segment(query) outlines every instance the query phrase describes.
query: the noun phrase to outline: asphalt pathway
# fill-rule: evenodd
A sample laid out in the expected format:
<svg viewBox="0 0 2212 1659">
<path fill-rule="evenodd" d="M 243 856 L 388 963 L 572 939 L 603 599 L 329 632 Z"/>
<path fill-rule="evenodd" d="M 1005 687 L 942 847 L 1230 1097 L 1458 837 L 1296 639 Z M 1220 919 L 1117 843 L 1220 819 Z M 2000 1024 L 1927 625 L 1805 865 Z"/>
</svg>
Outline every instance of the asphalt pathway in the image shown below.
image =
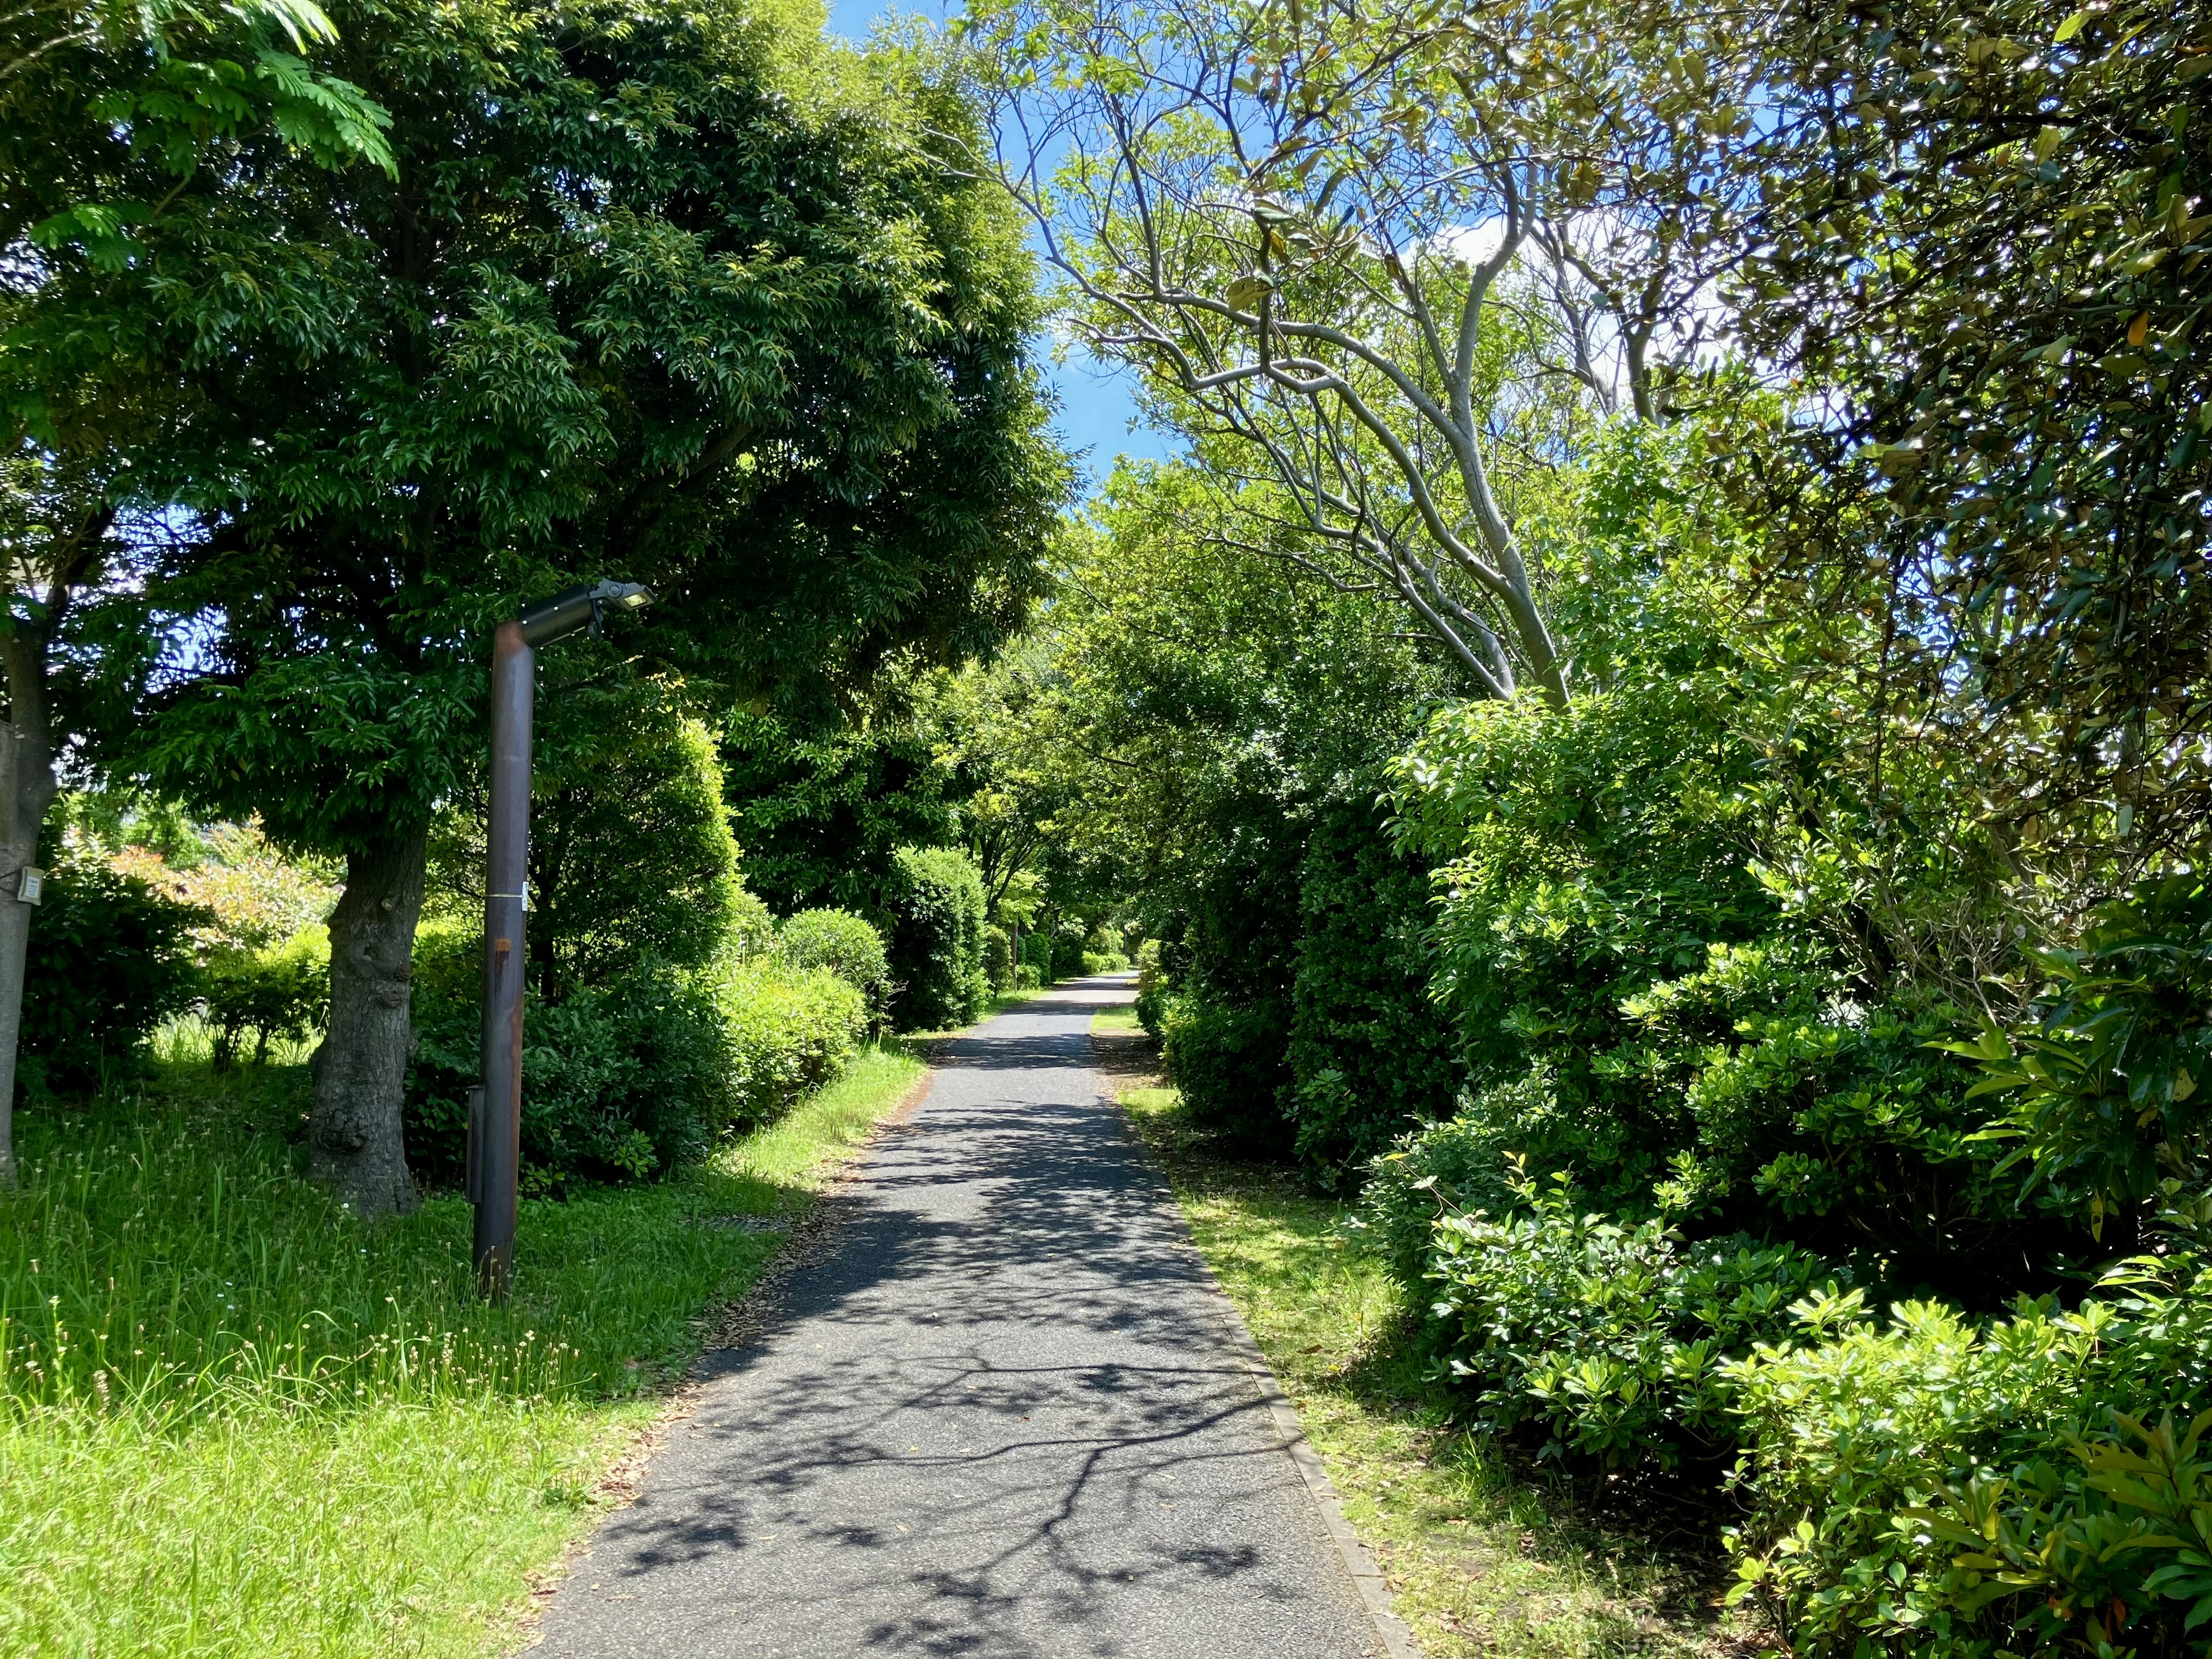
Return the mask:
<svg viewBox="0 0 2212 1659">
<path fill-rule="evenodd" d="M 751 1347 L 716 1355 L 699 1406 L 655 1456 L 635 1504 L 610 1518 L 545 1610 L 543 1659 L 952 1655 L 1000 1659 L 1364 1659 L 1382 1650 L 1351 1579 L 1229 1334 L 1235 1315 L 1205 1273 L 1172 1200 L 1091 1070 L 1088 1024 L 1097 1009 L 1129 1000 L 1126 980 L 1079 981 L 949 1043 L 928 1098 L 866 1152 L 825 1247 L 790 1280 L 770 1330 Z"/>
</svg>

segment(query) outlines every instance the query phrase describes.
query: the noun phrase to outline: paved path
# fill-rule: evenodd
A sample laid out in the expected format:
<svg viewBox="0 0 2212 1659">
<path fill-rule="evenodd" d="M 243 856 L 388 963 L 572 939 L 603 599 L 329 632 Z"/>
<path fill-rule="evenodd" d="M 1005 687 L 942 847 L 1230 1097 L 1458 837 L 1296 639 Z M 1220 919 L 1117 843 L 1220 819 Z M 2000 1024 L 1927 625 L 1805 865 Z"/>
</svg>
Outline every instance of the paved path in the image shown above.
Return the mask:
<svg viewBox="0 0 2212 1659">
<path fill-rule="evenodd" d="M 1236 1316 L 1205 1275 L 1171 1198 L 1090 1070 L 1087 1024 L 1098 1007 L 1127 1000 L 1127 981 L 1092 979 L 1024 1006 L 950 1044 L 927 1100 L 864 1155 L 844 1224 L 790 1283 L 774 1328 L 754 1347 L 722 1355 L 698 1407 L 656 1456 L 636 1504 L 610 1519 L 547 1609 L 538 1659 L 969 1656 L 988 1659 L 1360 1659 L 1381 1652 L 1372 1625 L 1223 1322 Z"/>
</svg>

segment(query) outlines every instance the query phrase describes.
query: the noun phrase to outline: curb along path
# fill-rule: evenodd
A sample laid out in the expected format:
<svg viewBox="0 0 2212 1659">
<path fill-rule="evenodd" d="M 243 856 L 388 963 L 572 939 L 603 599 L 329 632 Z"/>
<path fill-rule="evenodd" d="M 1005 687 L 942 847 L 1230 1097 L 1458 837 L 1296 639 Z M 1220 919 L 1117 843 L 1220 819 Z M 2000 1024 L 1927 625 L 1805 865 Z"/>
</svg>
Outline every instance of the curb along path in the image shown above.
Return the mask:
<svg viewBox="0 0 2212 1659">
<path fill-rule="evenodd" d="M 928 1097 L 870 1146 L 837 1200 L 845 1212 L 819 1257 L 798 1266 L 758 1341 L 709 1356 L 704 1388 L 646 1473 L 637 1503 L 608 1519 L 544 1612 L 542 1659 L 838 1658 L 866 1654 L 974 1656 L 981 1659 L 1376 1659 L 1376 1627 L 1289 1452 L 1230 1309 L 1191 1246 L 1170 1194 L 1122 1125 L 1089 1064 L 1091 1016 L 1129 997 L 1126 981 L 1091 980 L 1061 988 L 942 1045 Z"/>
</svg>

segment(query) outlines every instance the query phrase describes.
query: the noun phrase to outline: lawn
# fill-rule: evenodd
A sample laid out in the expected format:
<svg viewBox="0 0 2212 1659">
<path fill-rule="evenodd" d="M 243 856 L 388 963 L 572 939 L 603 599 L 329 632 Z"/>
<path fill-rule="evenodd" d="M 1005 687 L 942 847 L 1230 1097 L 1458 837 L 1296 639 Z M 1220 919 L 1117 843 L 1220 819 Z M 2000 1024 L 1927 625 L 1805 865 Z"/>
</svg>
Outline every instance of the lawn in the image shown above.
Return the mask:
<svg viewBox="0 0 2212 1659">
<path fill-rule="evenodd" d="M 1150 1071 L 1150 1052 L 1127 1010 L 1110 1010 L 1093 1023 L 1126 1114 L 1170 1179 L 1199 1245 L 1264 1352 L 1340 1494 L 1348 1522 L 1374 1551 L 1390 1583 L 1396 1607 L 1431 1659 L 1510 1655 L 1532 1659 L 1611 1659 L 1611 1656 L 1714 1656 L 1752 1652 L 1766 1644 L 1713 1607 L 1720 1589 L 1710 1537 L 1657 1540 L 1592 1517 L 1571 1487 L 1454 1429 L 1449 1396 L 1426 1378 L 1425 1360 L 1410 1350 L 1405 1297 L 1347 1226 L 1347 1206 L 1307 1193 L 1290 1170 L 1228 1158 L 1182 1114 L 1179 1097 Z"/>
<path fill-rule="evenodd" d="M 290 1067 L 214 1078 L 201 1067 L 166 1066 L 143 1094 L 77 1113 L 18 1115 L 23 1186 L 0 1213 L 0 1653 L 30 1655 L 482 1655 L 513 1641 L 532 1585 L 592 1523 L 609 1470 L 650 1425 L 702 1344 L 711 1310 L 748 1289 L 848 1153 L 924 1073 L 905 1052 L 877 1049 L 787 1117 L 671 1182 L 522 1205 L 514 1294 L 505 1308 L 487 1308 L 471 1290 L 469 1207 L 441 1196 L 403 1220 L 365 1230 L 299 1177 L 283 1128 L 298 1118 L 302 1077 Z"/>
</svg>

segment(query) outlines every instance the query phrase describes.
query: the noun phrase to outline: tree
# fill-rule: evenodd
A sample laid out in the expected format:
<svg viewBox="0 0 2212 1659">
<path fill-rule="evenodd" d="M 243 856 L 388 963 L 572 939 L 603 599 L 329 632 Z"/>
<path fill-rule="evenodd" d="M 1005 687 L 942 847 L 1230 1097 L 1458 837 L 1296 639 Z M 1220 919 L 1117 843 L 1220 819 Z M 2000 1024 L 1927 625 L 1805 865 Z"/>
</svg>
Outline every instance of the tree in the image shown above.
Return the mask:
<svg viewBox="0 0 2212 1659">
<path fill-rule="evenodd" d="M 759 902 L 743 891 L 714 738 L 686 707 L 679 688 L 661 680 L 600 675 L 578 683 L 557 670 L 546 674 L 535 725 L 529 871 L 531 911 L 527 941 L 532 990 L 542 1003 L 557 1006 L 574 988 L 606 987 L 650 963 L 692 968 L 709 961 L 739 924 L 738 910 L 747 907 L 764 927 Z M 482 915 L 487 769 L 477 763 L 433 829 L 432 862 L 439 886 L 459 899 L 466 915 Z"/>
<path fill-rule="evenodd" d="M 902 846 L 942 846 L 953 839 L 970 781 L 945 753 L 945 732 L 927 708 L 876 699 L 839 722 L 740 710 L 726 720 L 722 751 L 735 834 L 744 852 L 748 884 L 785 915 L 811 907 L 840 907 L 878 915 L 898 879 L 895 856 Z"/>
<path fill-rule="evenodd" d="M 2141 872 L 2199 860 L 2212 811 L 2203 644 L 2212 617 L 2206 489 L 2212 483 L 2212 416 L 2203 319 L 2212 293 L 2212 81 L 2201 19 L 2189 10 L 2130 0 L 2054 12 L 2016 0 L 1887 0 L 1873 7 L 1783 13 L 1771 120 L 1756 158 L 1765 201 L 1736 295 L 1741 336 L 1757 359 L 1825 395 L 1743 445 L 1738 473 L 1764 516 L 1778 520 L 1759 574 L 1780 604 L 1863 635 L 1859 618 L 1879 617 L 1863 670 L 1889 690 L 1869 729 L 1870 788 L 1881 795 L 1884 743 L 1919 746 L 1958 778 L 2015 863 L 2030 859 L 2091 906 Z"/>
<path fill-rule="evenodd" d="M 1721 237 L 1744 184 L 1715 160 L 1753 131 L 1729 88 L 1745 76 L 1720 21 L 1663 4 L 1498 3 L 1379 9 L 1342 0 L 1288 8 L 1248 0 L 1165 0 L 1134 6 L 1077 0 L 998 0 L 970 9 L 969 34 L 1000 110 L 1000 171 L 1038 222 L 1076 330 L 1094 351 L 1150 375 L 1164 414 L 1218 443 L 1208 457 L 1237 480 L 1273 483 L 1270 551 L 1412 611 L 1487 695 L 1506 696 L 1524 682 L 1563 702 L 1572 680 L 1573 643 L 1558 637 L 1511 512 L 1511 474 L 1545 464 L 1617 404 L 1656 416 L 1698 331 L 1697 301 L 1729 251 Z M 1500 329 L 1538 348 L 1537 374 L 1508 373 Z"/>
<path fill-rule="evenodd" d="M 366 1215 L 412 1202 L 400 1132 L 411 943 L 422 897 L 428 823 L 477 744 L 489 628 L 521 600 L 586 575 L 645 580 L 663 595 L 641 636 L 648 663 L 702 670 L 717 696 L 822 702 L 899 650 L 948 662 L 987 647 L 1022 620 L 1064 478 L 1023 353 L 1033 312 L 1027 260 L 997 198 L 944 159 L 973 118 L 920 52 L 858 61 L 795 19 L 721 3 L 679 15 L 603 3 L 553 15 L 495 0 L 402 3 L 344 9 L 335 64 L 391 111 L 394 176 L 349 175 L 339 189 L 272 149 L 253 156 L 211 229 L 240 249 L 244 279 L 279 248 L 313 249 L 312 269 L 284 273 L 293 306 L 194 382 L 222 418 L 172 459 L 174 496 L 196 508 L 198 532 L 161 550 L 142 599 L 170 642 L 121 763 L 216 811 L 257 810 L 277 840 L 345 858 L 347 890 L 332 919 L 331 1030 L 316 1058 L 311 1166 Z"/>
<path fill-rule="evenodd" d="M 219 355 L 255 296 L 242 293 L 176 334 L 149 260 L 162 254 L 171 283 L 185 270 L 211 275 L 194 234 L 210 200 L 233 186 L 238 158 L 254 148 L 292 155 L 313 171 L 388 162 L 379 109 L 347 82 L 309 67 L 296 53 L 333 39 L 330 22 L 309 0 L 249 0 L 209 14 L 185 6 L 22 5 L 0 16 L 0 556 L 5 556 L 7 592 L 0 643 L 8 720 L 0 732 L 0 1185 L 13 1182 L 12 1101 L 31 908 L 14 900 L 19 871 L 35 861 L 40 830 L 57 791 L 56 753 L 94 719 L 88 671 L 103 654 L 140 655 L 129 630 L 88 633 L 80 611 L 86 595 L 137 578 L 130 527 L 146 456 L 190 422 L 196 410 L 174 382 L 181 362 Z"/>
</svg>

